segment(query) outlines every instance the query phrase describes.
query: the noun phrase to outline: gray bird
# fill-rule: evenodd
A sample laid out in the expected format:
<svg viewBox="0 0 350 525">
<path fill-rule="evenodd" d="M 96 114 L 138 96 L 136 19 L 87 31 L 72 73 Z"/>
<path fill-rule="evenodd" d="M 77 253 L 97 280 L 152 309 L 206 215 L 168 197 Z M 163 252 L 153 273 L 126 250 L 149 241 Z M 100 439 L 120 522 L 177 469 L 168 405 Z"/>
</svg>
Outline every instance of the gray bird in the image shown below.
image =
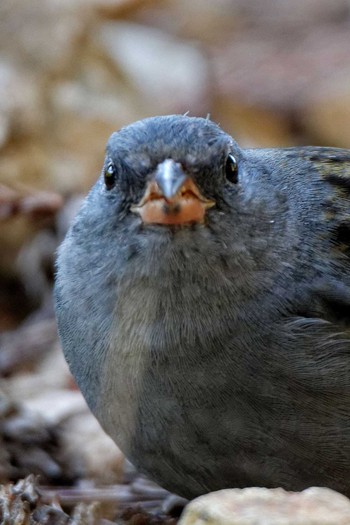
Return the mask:
<svg viewBox="0 0 350 525">
<path fill-rule="evenodd" d="M 174 493 L 190 498 L 223 487 L 263 486 L 299 490 L 312 485 L 323 485 L 350 494 L 350 151 L 332 148 L 240 149 L 234 140 L 210 120 L 183 116 L 162 116 L 139 121 L 113 134 L 108 142 L 102 174 L 88 196 L 59 250 L 55 294 L 59 333 L 68 364 L 88 404 L 102 426 L 138 469 Z"/>
</svg>

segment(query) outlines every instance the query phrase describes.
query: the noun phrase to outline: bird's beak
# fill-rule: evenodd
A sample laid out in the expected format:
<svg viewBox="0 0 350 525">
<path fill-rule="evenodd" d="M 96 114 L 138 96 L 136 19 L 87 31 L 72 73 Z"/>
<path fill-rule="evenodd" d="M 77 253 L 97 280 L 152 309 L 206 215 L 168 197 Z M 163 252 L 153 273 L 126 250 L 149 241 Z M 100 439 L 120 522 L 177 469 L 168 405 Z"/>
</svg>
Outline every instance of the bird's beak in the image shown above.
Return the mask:
<svg viewBox="0 0 350 525">
<path fill-rule="evenodd" d="M 191 223 L 203 223 L 206 209 L 213 206 L 215 202 L 202 196 L 196 184 L 184 172 L 180 164 L 171 159 L 167 159 L 158 165 L 153 179 L 148 184 L 144 195 L 139 203 L 131 208 L 131 211 L 139 214 L 143 222 L 153 224 L 176 225 Z"/>
</svg>

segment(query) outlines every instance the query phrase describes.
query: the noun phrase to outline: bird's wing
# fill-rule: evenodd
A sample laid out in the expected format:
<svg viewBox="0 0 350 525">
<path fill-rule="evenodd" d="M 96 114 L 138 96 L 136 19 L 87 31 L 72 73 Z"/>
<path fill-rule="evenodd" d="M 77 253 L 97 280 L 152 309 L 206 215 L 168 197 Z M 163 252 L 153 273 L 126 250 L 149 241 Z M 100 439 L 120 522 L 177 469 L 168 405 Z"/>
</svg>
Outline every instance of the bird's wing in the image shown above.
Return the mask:
<svg viewBox="0 0 350 525">
<path fill-rule="evenodd" d="M 325 319 L 340 325 L 350 331 L 350 150 L 337 148 L 315 147 L 306 147 L 302 148 L 289 148 L 290 154 L 311 163 L 321 180 L 328 184 L 330 189 L 322 203 L 324 210 L 323 218 L 328 222 L 323 234 L 330 240 L 330 256 L 332 260 L 332 270 L 327 278 L 323 278 L 314 284 L 314 292 L 317 293 L 325 308 Z"/>
</svg>

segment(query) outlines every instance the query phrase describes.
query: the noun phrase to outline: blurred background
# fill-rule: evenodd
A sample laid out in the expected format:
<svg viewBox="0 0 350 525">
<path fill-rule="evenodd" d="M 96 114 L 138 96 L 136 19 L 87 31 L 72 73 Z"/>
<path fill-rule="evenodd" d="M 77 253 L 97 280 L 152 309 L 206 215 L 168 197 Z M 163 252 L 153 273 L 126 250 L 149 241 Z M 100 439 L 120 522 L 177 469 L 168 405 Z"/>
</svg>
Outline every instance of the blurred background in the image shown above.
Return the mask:
<svg viewBox="0 0 350 525">
<path fill-rule="evenodd" d="M 81 485 L 83 478 L 98 483 L 117 483 L 126 474 L 122 456 L 101 432 L 86 408 L 64 364 L 57 339 L 51 299 L 54 253 L 84 195 L 97 177 L 101 168 L 106 140 L 113 131 L 137 119 L 160 114 L 189 112 L 192 116 L 211 116 L 244 147 L 279 147 L 305 144 L 350 147 L 350 0 L 96 0 L 0 0 L 0 373 L 1 379 L 0 428 L 0 482 L 14 481 L 31 473 L 40 474 L 41 483 L 48 485 Z"/>
</svg>

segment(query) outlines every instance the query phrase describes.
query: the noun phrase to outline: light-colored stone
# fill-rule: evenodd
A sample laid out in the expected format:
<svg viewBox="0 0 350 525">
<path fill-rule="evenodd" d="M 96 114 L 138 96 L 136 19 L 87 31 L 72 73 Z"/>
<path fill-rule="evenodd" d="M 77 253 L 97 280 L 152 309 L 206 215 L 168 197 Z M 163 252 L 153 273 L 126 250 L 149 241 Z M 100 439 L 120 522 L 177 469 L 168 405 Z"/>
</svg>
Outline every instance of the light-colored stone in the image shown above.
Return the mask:
<svg viewBox="0 0 350 525">
<path fill-rule="evenodd" d="M 50 93 L 52 113 L 56 116 L 54 125 L 55 141 L 49 145 L 52 154 L 48 172 L 52 187 L 62 192 L 69 193 L 82 191 L 86 192 L 98 177 L 102 167 L 106 141 L 111 133 L 130 121 L 137 118 L 137 113 L 133 109 L 135 101 L 117 78 L 113 81 L 107 78 L 103 86 L 98 86 L 90 77 L 77 80 L 57 83 Z"/>
<path fill-rule="evenodd" d="M 71 377 L 61 349 L 58 344 L 50 351 L 38 366 L 34 373 L 27 373 L 19 374 L 2 381 L 2 387 L 11 400 L 19 404 L 24 411 L 32 416 L 34 420 L 38 419 L 48 427 L 60 427 L 60 436 L 62 447 L 71 457 L 78 458 L 85 476 L 103 483 L 119 482 L 123 473 L 124 456 L 109 436 L 107 436 L 88 408 L 80 391 L 73 387 L 73 381 Z"/>
<path fill-rule="evenodd" d="M 27 134 L 37 135 L 43 125 L 43 114 L 42 91 L 40 82 L 36 82 L 35 76 L 31 74 L 25 74 L 23 70 L 18 69 L 7 59 L 0 57 L 0 148 L 3 147 L 14 132 L 20 136 Z"/>
<path fill-rule="evenodd" d="M 167 33 L 157 29 L 137 24 L 118 22 L 111 22 L 101 25 L 98 36 L 106 54 L 110 56 L 117 69 L 121 68 L 141 97 L 147 101 L 149 115 L 156 113 L 195 111 L 204 109 L 207 98 L 208 73 L 206 61 L 194 42 L 186 42 L 178 40 Z"/>
<path fill-rule="evenodd" d="M 37 73 L 48 72 L 57 74 L 62 72 L 71 66 L 72 59 L 93 13 L 88 5 L 83 8 L 75 2 L 71 2 L 55 0 L 0 0 L 0 48 L 5 57 L 10 57 L 17 66 Z"/>
<path fill-rule="evenodd" d="M 62 426 L 62 439 L 64 449 L 74 456 L 81 456 L 83 464 L 85 476 L 101 483 L 115 483 L 120 482 L 123 475 L 124 456 L 120 450 L 112 440 L 102 429 L 98 422 L 87 408 L 80 414 L 68 420 Z"/>
<path fill-rule="evenodd" d="M 307 489 L 302 492 L 287 492 L 280 488 L 270 489 L 253 487 L 242 489 L 225 489 L 202 496 L 192 501 L 185 509 L 178 525 L 350 525 L 350 500 L 341 494 L 326 488 L 314 487 Z"/>
</svg>

